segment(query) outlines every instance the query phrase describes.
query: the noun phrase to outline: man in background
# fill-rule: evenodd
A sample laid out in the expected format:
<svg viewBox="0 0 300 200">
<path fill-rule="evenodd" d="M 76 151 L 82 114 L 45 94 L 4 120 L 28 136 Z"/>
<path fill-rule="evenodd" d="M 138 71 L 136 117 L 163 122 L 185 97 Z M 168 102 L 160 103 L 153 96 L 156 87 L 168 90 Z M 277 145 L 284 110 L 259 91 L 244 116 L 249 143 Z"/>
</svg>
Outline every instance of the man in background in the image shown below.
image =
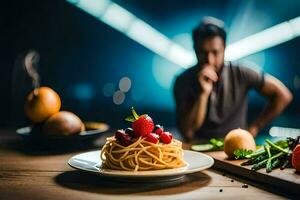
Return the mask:
<svg viewBox="0 0 300 200">
<path fill-rule="evenodd" d="M 224 137 L 226 133 L 233 129 L 238 128 L 247 129 L 254 136 L 270 122 L 281 113 L 292 100 L 292 95 L 288 89 L 277 79 L 272 76 L 262 72 L 258 72 L 244 66 L 230 62 L 224 63 L 224 55 L 226 43 L 226 33 L 224 27 L 223 22 L 214 18 L 205 18 L 193 31 L 193 36 L 194 48 L 198 61 L 197 65 L 188 69 L 177 77 L 174 87 L 174 93 L 176 104 L 177 125 L 180 131 L 187 140 L 191 140 L 195 137 L 203 138 L 220 137 Z M 249 126 L 247 126 L 247 94 L 252 89 L 257 90 L 260 94 L 269 100 L 265 108 Z"/>
</svg>

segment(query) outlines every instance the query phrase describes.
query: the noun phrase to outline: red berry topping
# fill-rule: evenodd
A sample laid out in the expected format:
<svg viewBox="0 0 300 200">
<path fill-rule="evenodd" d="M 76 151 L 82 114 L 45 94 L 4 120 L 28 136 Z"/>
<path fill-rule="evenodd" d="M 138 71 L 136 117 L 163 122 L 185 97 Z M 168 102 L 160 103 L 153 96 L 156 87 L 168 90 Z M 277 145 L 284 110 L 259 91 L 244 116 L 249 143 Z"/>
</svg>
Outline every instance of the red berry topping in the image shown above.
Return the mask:
<svg viewBox="0 0 300 200">
<path fill-rule="evenodd" d="M 159 135 L 158 135 L 154 133 L 149 133 L 151 134 L 148 134 L 145 140 L 149 142 L 157 144 L 159 141 Z"/>
<path fill-rule="evenodd" d="M 125 134 L 126 133 L 132 138 L 138 138 L 139 136 L 132 128 L 128 128 L 125 130 Z"/>
<path fill-rule="evenodd" d="M 161 132 L 160 138 L 163 143 L 167 144 L 171 143 L 172 139 L 173 139 L 173 135 L 171 133 L 167 132 L 163 132 L 162 134 Z"/>
<path fill-rule="evenodd" d="M 154 133 L 155 133 L 159 135 L 162 135 L 160 134 L 164 131 L 163 126 L 159 125 L 156 125 L 154 129 Z"/>
<path fill-rule="evenodd" d="M 172 141 L 173 139 L 173 134 L 170 132 L 165 132 L 168 133 L 171 139 Z"/>
<path fill-rule="evenodd" d="M 132 127 L 134 131 L 138 134 L 143 137 L 145 137 L 152 132 L 154 128 L 154 124 L 152 118 L 147 115 L 142 115 L 136 120 L 132 123 Z"/>
<path fill-rule="evenodd" d="M 120 144 L 123 146 L 130 146 L 128 145 L 132 144 L 132 140 L 130 136 L 127 134 L 126 134 L 124 130 L 118 130 L 117 132 L 116 130 L 115 137 L 116 139 L 119 143 Z"/>
<path fill-rule="evenodd" d="M 136 112 L 133 107 L 131 108 L 132 114 L 133 115 L 126 117 L 126 119 L 124 120 L 131 122 L 132 122 L 132 127 L 135 133 L 136 137 L 141 137 L 139 136 L 145 137 L 152 132 L 154 128 L 154 124 L 152 118 L 145 114 L 140 116 L 136 113 Z"/>
</svg>

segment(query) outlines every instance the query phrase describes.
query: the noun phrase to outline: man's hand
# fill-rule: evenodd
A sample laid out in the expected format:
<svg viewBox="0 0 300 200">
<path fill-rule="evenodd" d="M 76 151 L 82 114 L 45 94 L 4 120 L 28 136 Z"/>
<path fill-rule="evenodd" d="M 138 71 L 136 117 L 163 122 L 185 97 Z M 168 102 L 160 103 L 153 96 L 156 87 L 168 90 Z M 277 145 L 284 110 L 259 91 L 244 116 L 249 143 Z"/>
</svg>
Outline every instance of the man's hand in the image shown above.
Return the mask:
<svg viewBox="0 0 300 200">
<path fill-rule="evenodd" d="M 209 96 L 212 91 L 213 87 L 213 83 L 218 80 L 218 76 L 212 66 L 207 65 L 203 66 L 202 70 L 198 72 L 198 80 L 201 90 L 202 90 L 196 101 L 192 105 L 190 101 L 181 102 L 176 104 L 177 115 L 178 119 L 177 120 L 178 126 L 180 130 L 183 134 L 187 140 L 191 140 L 193 138 L 194 134 L 203 124 L 207 112 L 207 108 Z"/>
<path fill-rule="evenodd" d="M 255 138 L 258 133 L 260 129 L 259 127 L 253 124 L 248 128 L 248 131 L 252 134 L 253 138 L 254 136 Z"/>
<path fill-rule="evenodd" d="M 203 66 L 203 68 L 198 74 L 198 79 L 200 86 L 200 87 L 205 95 L 209 96 L 212 91 L 213 87 L 213 83 L 217 81 L 218 80 L 218 76 L 217 74 L 211 66 L 207 65 L 205 66 Z"/>
</svg>

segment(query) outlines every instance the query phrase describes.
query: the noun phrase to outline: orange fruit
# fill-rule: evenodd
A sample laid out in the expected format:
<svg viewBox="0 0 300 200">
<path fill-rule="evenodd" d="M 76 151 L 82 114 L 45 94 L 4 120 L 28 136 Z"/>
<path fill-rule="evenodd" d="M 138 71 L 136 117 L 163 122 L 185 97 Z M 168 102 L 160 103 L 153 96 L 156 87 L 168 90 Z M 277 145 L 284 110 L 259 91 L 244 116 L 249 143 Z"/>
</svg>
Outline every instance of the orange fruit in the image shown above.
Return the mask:
<svg viewBox="0 0 300 200">
<path fill-rule="evenodd" d="M 80 118 L 71 112 L 65 111 L 61 111 L 57 113 L 48 118 L 43 125 L 42 130 L 42 131 L 44 135 L 53 136 L 67 136 L 76 134 L 81 132 L 85 130 L 85 127 Z"/>
<path fill-rule="evenodd" d="M 48 87 L 41 87 L 32 91 L 27 97 L 24 108 L 26 116 L 35 123 L 39 123 L 44 121 L 52 115 L 60 111 L 61 105 L 61 101 L 59 96 L 55 91 Z"/>
<path fill-rule="evenodd" d="M 241 129 L 235 129 L 233 130 L 232 130 L 225 136 L 224 141 L 224 150 L 226 154 L 227 154 L 229 158 L 233 158 L 234 154 L 234 151 L 238 149 L 244 149 L 256 151 L 256 146 L 255 141 L 253 137 L 248 131 Z"/>
</svg>

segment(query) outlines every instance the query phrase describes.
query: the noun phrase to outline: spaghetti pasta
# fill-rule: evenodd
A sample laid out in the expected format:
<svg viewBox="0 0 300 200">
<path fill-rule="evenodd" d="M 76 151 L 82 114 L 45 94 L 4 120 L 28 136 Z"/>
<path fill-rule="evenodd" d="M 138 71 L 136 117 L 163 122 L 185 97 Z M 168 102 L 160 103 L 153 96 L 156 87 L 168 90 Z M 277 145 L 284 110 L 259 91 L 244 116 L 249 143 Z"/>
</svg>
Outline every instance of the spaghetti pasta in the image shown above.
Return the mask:
<svg viewBox="0 0 300 200">
<path fill-rule="evenodd" d="M 130 145 L 126 147 L 119 144 L 115 138 L 116 137 L 108 137 L 106 143 L 103 147 L 101 153 L 101 159 L 104 167 L 106 168 L 119 170 L 134 171 L 156 170 L 165 169 L 170 169 L 182 167 L 186 165 L 185 161 L 183 160 L 183 156 L 182 143 L 178 140 L 173 139 L 170 144 L 157 143 L 157 144 L 146 141 L 145 138 L 140 137 L 134 142 Z"/>
</svg>

